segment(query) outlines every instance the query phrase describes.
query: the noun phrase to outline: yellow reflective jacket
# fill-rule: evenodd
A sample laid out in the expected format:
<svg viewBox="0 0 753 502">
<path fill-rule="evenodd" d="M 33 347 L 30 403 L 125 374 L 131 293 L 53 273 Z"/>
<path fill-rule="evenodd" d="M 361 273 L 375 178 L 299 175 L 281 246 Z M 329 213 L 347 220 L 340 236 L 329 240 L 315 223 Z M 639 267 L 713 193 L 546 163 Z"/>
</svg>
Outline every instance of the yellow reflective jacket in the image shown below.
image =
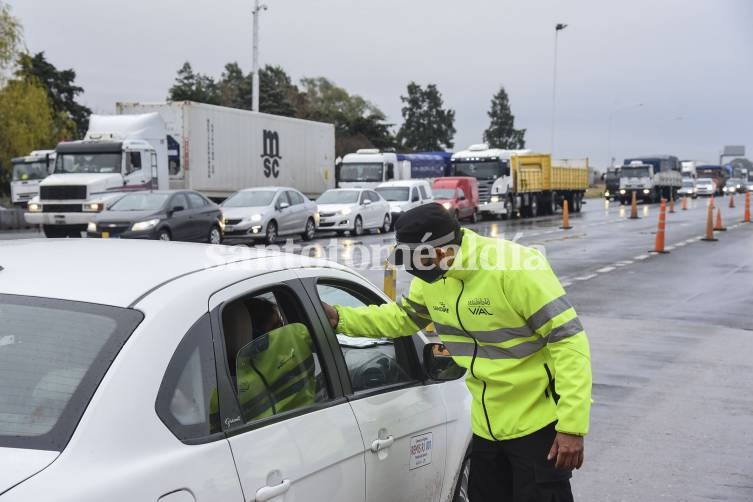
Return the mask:
<svg viewBox="0 0 753 502">
<path fill-rule="evenodd" d="M 450 269 L 435 283 L 427 283 L 414 277 L 408 294 L 395 303 L 362 307 L 336 306 L 340 317 L 337 331 L 353 336 L 390 337 L 409 336 L 433 322 L 436 332 L 458 364 L 468 369 L 466 383 L 472 396 L 472 425 L 474 434 L 490 440 L 506 440 L 530 434 L 557 420 L 557 431 L 584 436 L 588 432 L 592 381 L 588 340 L 581 324 L 563 289 L 544 256 L 535 249 L 504 240 L 482 237 L 464 228 L 460 249 Z"/>
</svg>

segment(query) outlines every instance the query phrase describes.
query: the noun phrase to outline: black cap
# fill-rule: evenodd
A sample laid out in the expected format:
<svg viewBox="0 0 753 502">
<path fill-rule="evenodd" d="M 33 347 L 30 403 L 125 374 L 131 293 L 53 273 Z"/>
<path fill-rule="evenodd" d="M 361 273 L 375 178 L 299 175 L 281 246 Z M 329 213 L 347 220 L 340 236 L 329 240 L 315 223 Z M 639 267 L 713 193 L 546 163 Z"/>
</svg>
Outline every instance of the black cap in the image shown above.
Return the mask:
<svg viewBox="0 0 753 502">
<path fill-rule="evenodd" d="M 461 238 L 460 226 L 457 220 L 440 203 L 428 203 L 412 209 L 404 213 L 397 221 L 395 225 L 396 247 L 388 257 L 389 262 L 398 266 L 410 261 L 410 253 L 418 248 L 434 248 L 459 243 Z"/>
</svg>

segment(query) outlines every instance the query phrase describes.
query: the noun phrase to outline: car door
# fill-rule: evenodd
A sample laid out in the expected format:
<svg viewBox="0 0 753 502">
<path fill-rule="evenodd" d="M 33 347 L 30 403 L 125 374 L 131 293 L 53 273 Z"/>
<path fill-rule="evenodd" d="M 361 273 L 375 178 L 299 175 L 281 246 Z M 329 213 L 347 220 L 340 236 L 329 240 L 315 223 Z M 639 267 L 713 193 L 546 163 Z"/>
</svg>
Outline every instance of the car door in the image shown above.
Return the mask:
<svg viewBox="0 0 753 502">
<path fill-rule="evenodd" d="M 292 231 L 294 219 L 292 205 L 285 190 L 282 190 L 278 193 L 276 205 L 275 218 L 278 223 L 278 234 L 283 235 L 290 234 Z"/>
<path fill-rule="evenodd" d="M 411 186 L 410 198 L 411 204 L 410 202 L 410 207 L 411 209 L 416 207 L 420 205 L 421 203 L 420 197 L 417 186 L 413 186 L 412 188 Z"/>
<path fill-rule="evenodd" d="M 459 209 L 458 212 L 460 218 L 466 218 L 470 214 L 469 207 L 470 203 L 468 198 L 463 188 L 458 187 L 457 190 L 458 205 Z"/>
<path fill-rule="evenodd" d="M 369 191 L 370 196 L 372 200 L 374 208 L 374 227 L 378 228 L 382 226 L 384 218 L 384 216 L 390 213 L 389 203 L 379 194 L 375 191 Z"/>
<path fill-rule="evenodd" d="M 353 411 L 345 399 L 331 350 L 324 335 L 321 325 L 301 284 L 290 271 L 267 274 L 240 282 L 216 293 L 209 300 L 220 379 L 225 384 L 219 392 L 220 415 L 232 450 L 246 500 L 297 502 L 319 500 L 346 502 L 364 500 L 364 451 L 359 429 Z"/>
<path fill-rule="evenodd" d="M 302 233 L 305 227 L 307 216 L 306 209 L 305 209 L 303 196 L 297 192 L 292 190 L 288 190 L 287 195 L 291 205 L 291 233 Z"/>
<path fill-rule="evenodd" d="M 171 234 L 173 240 L 185 241 L 191 239 L 192 232 L 190 214 L 190 208 L 188 200 L 182 191 L 173 195 L 168 204 L 168 217 L 167 221 Z"/>
<path fill-rule="evenodd" d="M 216 223 L 217 218 L 214 209 L 211 204 L 200 195 L 194 192 L 187 192 L 186 195 L 189 201 L 191 208 L 189 216 L 191 227 L 191 240 L 203 242 L 207 240 L 210 230 Z"/>
<path fill-rule="evenodd" d="M 319 310 L 320 319 L 326 327 L 327 335 L 343 374 L 348 376 L 344 388 L 358 421 L 364 443 L 366 467 L 366 502 L 397 501 L 426 502 L 439 500 L 443 485 L 453 481 L 444 479 L 447 441 L 447 412 L 441 386 L 423 384 L 415 337 L 405 337 L 393 340 L 381 340 L 347 337 L 330 329 L 320 305 L 321 301 L 336 305 L 357 306 L 385 303 L 383 296 L 350 273 L 331 270 L 298 270 L 299 275 Z"/>
</svg>

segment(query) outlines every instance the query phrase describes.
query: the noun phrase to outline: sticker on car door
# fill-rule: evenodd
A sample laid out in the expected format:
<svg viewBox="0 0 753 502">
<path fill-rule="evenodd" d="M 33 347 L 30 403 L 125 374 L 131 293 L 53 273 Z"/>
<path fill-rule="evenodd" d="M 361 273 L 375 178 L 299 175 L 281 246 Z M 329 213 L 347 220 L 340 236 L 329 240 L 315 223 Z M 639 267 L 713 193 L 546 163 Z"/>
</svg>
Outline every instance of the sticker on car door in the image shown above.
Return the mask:
<svg viewBox="0 0 753 502">
<path fill-rule="evenodd" d="M 421 435 L 410 437 L 410 455 L 409 470 L 411 470 L 427 465 L 431 464 L 432 456 L 432 433 L 427 433 Z"/>
</svg>

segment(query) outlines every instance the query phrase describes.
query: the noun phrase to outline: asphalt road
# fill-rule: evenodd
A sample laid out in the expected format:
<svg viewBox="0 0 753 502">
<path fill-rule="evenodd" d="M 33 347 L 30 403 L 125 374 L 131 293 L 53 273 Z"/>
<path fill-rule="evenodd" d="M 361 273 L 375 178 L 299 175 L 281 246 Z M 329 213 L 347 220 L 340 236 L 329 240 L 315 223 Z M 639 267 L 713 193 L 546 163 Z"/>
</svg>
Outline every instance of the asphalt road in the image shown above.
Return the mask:
<svg viewBox="0 0 753 502">
<path fill-rule="evenodd" d="M 561 230 L 559 216 L 531 220 L 483 222 L 468 227 L 484 235 L 516 239 L 523 244 L 542 246 L 581 317 L 591 340 L 594 381 L 591 432 L 586 440 L 586 466 L 575 474 L 573 485 L 577 500 L 598 502 L 615 501 L 691 501 L 710 500 L 753 501 L 753 345 L 753 225 L 739 224 L 744 214 L 739 196 L 737 209 L 728 209 L 726 200 L 717 200 L 729 231 L 716 233 L 717 242 L 703 242 L 708 198 L 692 201 L 688 210 L 667 214 L 667 254 L 653 254 L 658 205 L 639 206 L 640 219 L 629 220 L 629 208 L 590 199 L 581 214 L 571 215 L 572 230 Z M 295 242 L 292 251 L 326 256 L 356 269 L 378 285 L 383 285 L 383 254 L 365 263 L 364 249 L 394 243 L 393 233 L 340 240 L 329 248 L 331 236 L 324 235 L 310 243 Z M 398 271 L 398 292 L 406 291 L 411 277 L 405 271 Z M 0 239 L 38 237 L 35 232 L 0 233 Z"/>
</svg>

